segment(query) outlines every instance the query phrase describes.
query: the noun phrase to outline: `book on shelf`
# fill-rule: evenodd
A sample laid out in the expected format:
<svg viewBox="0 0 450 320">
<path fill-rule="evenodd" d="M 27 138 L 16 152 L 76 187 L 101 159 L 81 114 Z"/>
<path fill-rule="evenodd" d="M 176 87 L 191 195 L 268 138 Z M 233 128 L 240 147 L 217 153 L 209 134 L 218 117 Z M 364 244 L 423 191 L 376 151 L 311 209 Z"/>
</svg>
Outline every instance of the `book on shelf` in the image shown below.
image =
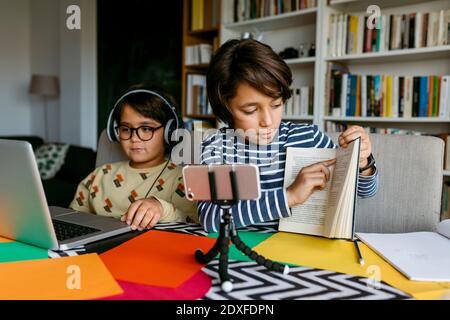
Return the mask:
<svg viewBox="0 0 450 320">
<path fill-rule="evenodd" d="M 284 116 L 304 116 L 313 115 L 314 97 L 314 89 L 315 88 L 311 87 L 304 86 L 299 88 L 291 88 L 291 98 L 286 102 L 284 112 Z"/>
<path fill-rule="evenodd" d="M 284 182 L 284 187 L 288 188 L 295 179 L 302 168 L 321 161 L 336 159 L 336 164 L 330 167 L 330 177 L 325 187 L 321 190 L 315 190 L 305 203 L 291 207 L 292 216 L 280 219 L 279 230 L 290 232 L 321 236 L 329 238 L 353 239 L 356 203 L 360 146 L 361 140 L 358 138 L 349 144 L 347 148 L 332 149 L 310 148 L 287 148 L 286 163 Z"/>
<path fill-rule="evenodd" d="M 206 75 L 202 74 L 187 74 L 186 99 L 186 113 L 188 116 L 195 115 L 207 115 L 212 114 L 212 110 L 207 98 L 206 83 Z"/>
<path fill-rule="evenodd" d="M 317 7 L 317 0 L 234 0 L 233 6 L 234 22 L 238 22 L 265 17 L 303 10 Z"/>
<path fill-rule="evenodd" d="M 190 131 L 196 131 L 205 132 L 210 129 L 215 129 L 215 127 L 210 121 L 206 121 L 193 119 L 188 119 L 184 120 L 184 128 Z"/>
<path fill-rule="evenodd" d="M 419 281 L 450 282 L 450 220 L 444 220 L 438 224 L 435 231 L 431 232 L 420 232 L 398 233 L 385 234 L 367 233 L 356 233 L 357 237 L 365 244 L 373 250 L 400 272 L 410 280 Z"/>
<path fill-rule="evenodd" d="M 329 15 L 329 25 L 327 42 L 328 46 L 328 56 L 332 57 L 373 52 L 383 52 L 391 50 L 397 50 L 439 46 L 450 45 L 450 9 L 444 9 L 434 12 L 417 12 L 405 14 L 380 15 L 376 28 L 368 28 L 367 23 L 368 17 L 365 15 L 353 15 L 346 13 L 333 13 Z"/>
<path fill-rule="evenodd" d="M 186 46 L 185 49 L 185 66 L 204 64 L 209 64 L 211 59 L 213 47 L 211 44 L 206 43 L 202 43 L 202 44 Z"/>
<path fill-rule="evenodd" d="M 325 103 L 329 115 L 336 116 L 384 117 L 389 118 L 433 117 L 450 118 L 450 75 L 439 76 L 437 75 L 423 76 L 374 75 L 357 75 L 349 73 L 346 68 L 334 63 L 329 63 L 327 70 Z"/>
<path fill-rule="evenodd" d="M 193 31 L 204 30 L 208 30 L 216 28 L 220 25 L 220 0 L 190 0 L 190 10 L 189 14 L 190 18 L 190 30 Z"/>
</svg>

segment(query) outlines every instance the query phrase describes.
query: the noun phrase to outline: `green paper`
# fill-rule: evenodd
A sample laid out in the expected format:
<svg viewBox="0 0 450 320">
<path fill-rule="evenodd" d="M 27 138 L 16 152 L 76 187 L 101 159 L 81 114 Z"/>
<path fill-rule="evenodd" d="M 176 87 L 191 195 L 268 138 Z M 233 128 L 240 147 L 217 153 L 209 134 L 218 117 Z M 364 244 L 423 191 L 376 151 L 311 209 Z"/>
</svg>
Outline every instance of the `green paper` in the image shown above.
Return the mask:
<svg viewBox="0 0 450 320">
<path fill-rule="evenodd" d="M 269 238 L 274 234 L 263 233 L 259 233 L 246 231 L 242 231 L 237 233 L 240 238 L 245 244 L 251 248 L 253 248 L 262 242 Z M 229 259 L 234 260 L 247 262 L 248 261 L 253 261 L 233 245 L 235 244 L 231 244 L 229 252 Z M 211 233 L 207 236 L 214 238 L 218 238 L 218 233 Z"/>
<path fill-rule="evenodd" d="M 5 243 L 0 243 L 0 263 L 5 262 L 11 262 L 29 260 L 35 260 L 48 258 L 48 250 L 36 247 L 18 242 L 7 242 Z"/>
</svg>

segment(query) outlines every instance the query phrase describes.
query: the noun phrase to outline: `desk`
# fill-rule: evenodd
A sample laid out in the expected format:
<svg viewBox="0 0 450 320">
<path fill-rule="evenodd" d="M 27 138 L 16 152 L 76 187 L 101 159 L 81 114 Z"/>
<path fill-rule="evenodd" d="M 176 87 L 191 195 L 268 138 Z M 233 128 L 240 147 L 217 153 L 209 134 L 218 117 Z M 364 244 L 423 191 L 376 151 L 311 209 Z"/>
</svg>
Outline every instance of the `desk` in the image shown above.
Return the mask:
<svg viewBox="0 0 450 320">
<path fill-rule="evenodd" d="M 317 299 L 322 300 L 343 299 L 389 300 L 396 299 L 411 299 L 411 297 L 403 292 L 384 283 L 380 283 L 380 287 L 376 289 L 367 285 L 367 278 L 311 268 L 299 267 L 291 267 L 290 275 L 284 276 L 279 273 L 271 272 L 253 262 L 230 261 L 229 268 L 229 274 L 233 281 L 233 290 L 230 294 L 222 292 L 218 274 L 218 260 L 216 259 L 202 269 L 207 274 L 212 278 L 212 287 L 203 299 L 208 300 L 225 300 L 229 299 L 244 300 L 252 300 Z M 84 248 L 80 248 L 67 252 L 49 252 L 49 257 L 55 257 L 81 254 L 95 250 L 100 253 L 111 247 L 111 242 L 117 245 L 126 238 L 130 239 L 141 233 L 135 232 L 114 241 L 106 240 Z M 192 224 L 169 223 L 156 225 L 155 229 L 171 232 L 176 232 L 200 236 L 208 236 L 200 225 Z M 240 231 L 248 231 L 266 233 L 272 233 L 277 232 L 272 223 L 240 229 Z M 106 245 L 101 243 L 106 241 Z"/>
</svg>

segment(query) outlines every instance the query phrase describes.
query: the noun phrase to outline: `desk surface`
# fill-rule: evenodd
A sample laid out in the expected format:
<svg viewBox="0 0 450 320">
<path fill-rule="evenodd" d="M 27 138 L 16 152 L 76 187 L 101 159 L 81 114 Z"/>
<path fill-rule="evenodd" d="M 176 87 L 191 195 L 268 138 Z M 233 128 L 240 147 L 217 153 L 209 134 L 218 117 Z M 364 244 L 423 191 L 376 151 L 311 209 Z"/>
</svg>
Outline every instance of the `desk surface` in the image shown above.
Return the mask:
<svg viewBox="0 0 450 320">
<path fill-rule="evenodd" d="M 233 283 L 233 292 L 225 293 L 221 290 L 218 272 L 218 260 L 216 259 L 201 269 L 212 278 L 212 287 L 203 299 L 210 300 L 225 300 L 229 299 L 252 300 L 318 299 L 322 300 L 339 299 L 358 299 L 377 300 L 412 299 L 409 295 L 385 283 L 379 283 L 377 288 L 368 285 L 368 278 L 338 273 L 332 271 L 303 267 L 290 267 L 290 273 L 286 276 L 275 272 L 271 272 L 254 262 L 230 261 L 229 266 L 229 273 Z M 96 251 L 100 253 L 133 237 L 140 233 L 135 233 L 118 239 L 104 241 L 89 247 L 76 249 L 69 252 L 49 252 L 49 257 L 56 257 L 81 254 L 88 252 Z M 208 236 L 200 226 L 193 224 L 170 223 L 157 225 L 154 229 L 172 232 L 176 232 L 200 236 Z M 266 233 L 273 233 L 277 231 L 272 225 L 260 225 L 239 230 Z"/>
</svg>

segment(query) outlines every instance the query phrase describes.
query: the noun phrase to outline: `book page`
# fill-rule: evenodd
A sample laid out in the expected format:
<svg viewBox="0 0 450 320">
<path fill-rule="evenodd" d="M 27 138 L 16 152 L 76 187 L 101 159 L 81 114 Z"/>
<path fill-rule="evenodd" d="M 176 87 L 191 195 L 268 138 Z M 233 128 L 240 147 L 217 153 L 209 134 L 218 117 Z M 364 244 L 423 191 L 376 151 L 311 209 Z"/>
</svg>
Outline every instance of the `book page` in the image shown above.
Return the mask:
<svg viewBox="0 0 450 320">
<path fill-rule="evenodd" d="M 323 235 L 323 227 L 325 223 L 325 217 L 327 213 L 330 185 L 333 178 L 333 167 L 329 167 L 330 171 L 330 179 L 323 190 L 316 190 L 308 199 L 304 204 L 291 208 L 292 216 L 287 218 L 280 219 L 279 230 L 284 231 L 310 234 L 317 235 Z M 302 168 L 320 162 L 336 158 L 336 149 L 295 148 L 287 148 L 286 164 L 284 182 L 284 188 L 288 188 L 293 182 Z"/>
<path fill-rule="evenodd" d="M 333 183 L 331 185 L 330 195 L 329 199 L 327 217 L 325 224 L 325 231 L 328 237 L 335 238 L 348 238 L 348 221 L 353 221 L 353 204 L 356 185 L 356 174 L 360 140 L 357 140 L 349 144 L 347 148 L 338 148 L 336 154 L 336 164 L 334 171 Z"/>
</svg>

